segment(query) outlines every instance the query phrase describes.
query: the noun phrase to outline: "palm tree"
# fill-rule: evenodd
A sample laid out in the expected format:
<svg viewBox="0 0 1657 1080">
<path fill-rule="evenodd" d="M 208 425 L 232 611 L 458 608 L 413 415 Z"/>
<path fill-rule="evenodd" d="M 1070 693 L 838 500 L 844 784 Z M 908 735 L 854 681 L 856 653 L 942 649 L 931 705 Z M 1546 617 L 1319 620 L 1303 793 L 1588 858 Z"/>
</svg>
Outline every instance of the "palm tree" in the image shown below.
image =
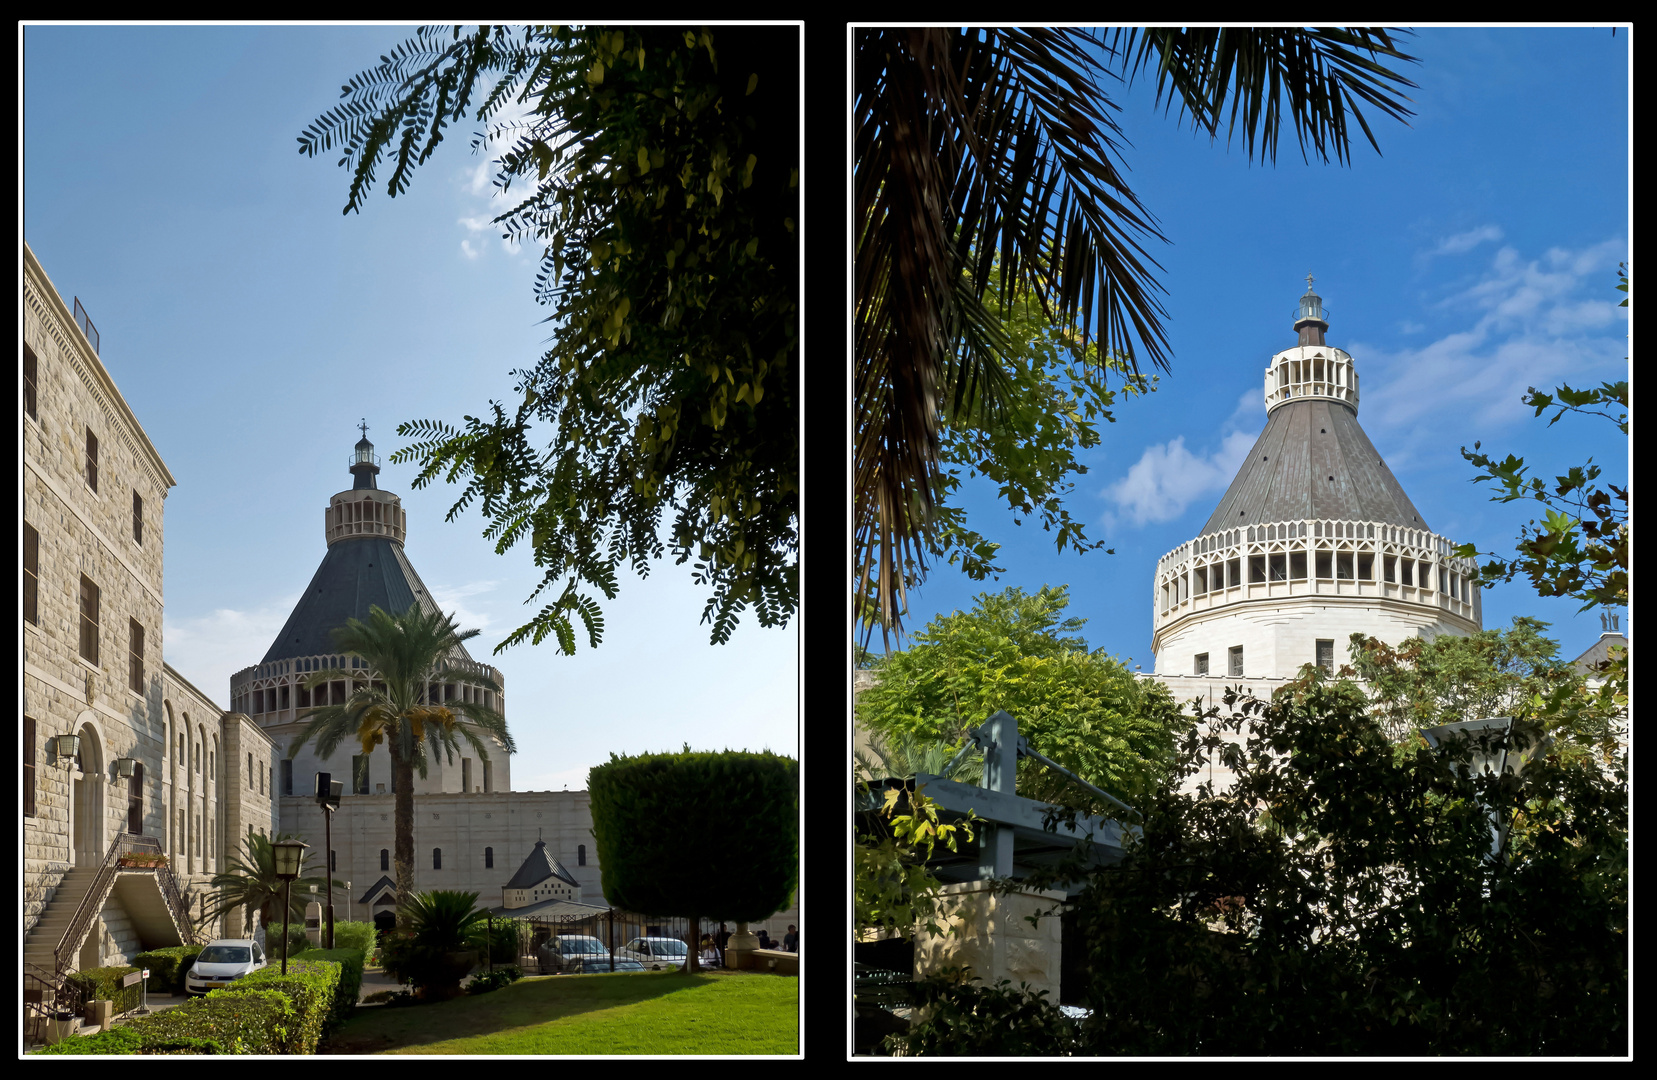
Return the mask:
<svg viewBox="0 0 1657 1080">
<path fill-rule="evenodd" d="M 482 761 L 489 761 L 487 735 L 508 753 L 516 752 L 503 715 L 475 699 L 428 703 L 428 686 L 432 683 L 455 683 L 499 693 L 501 688 L 487 675 L 459 663 L 461 643 L 481 633 L 476 629 L 459 631 L 450 616 L 414 605 L 396 617 L 374 606 L 366 623 L 354 618 L 331 633 L 338 651 L 361 658 L 367 669 L 334 669 L 315 672 L 306 681 L 311 689 L 335 680 L 357 680 L 345 703 L 311 708 L 299 718 L 310 723 L 288 748 L 290 757 L 312 738 L 319 756 L 328 757 L 348 738 L 358 740 L 365 756 L 384 742 L 391 756 L 394 797 L 394 873 L 399 900 L 414 895 L 413 776 L 416 768 L 425 779 L 430 754 L 445 753 L 452 764 L 460 739 L 465 739 Z"/>
<path fill-rule="evenodd" d="M 1112 159 L 1121 157 L 1115 104 L 1100 85 L 1155 66 L 1158 97 L 1213 137 L 1229 104 L 1228 137 L 1240 128 L 1250 157 L 1275 160 L 1278 133 L 1287 118 L 1305 152 L 1349 162 L 1348 116 L 1379 151 L 1358 100 L 1400 120 L 1411 114 L 1397 88 L 1415 85 L 1377 62 L 1377 57 L 1411 61 L 1382 29 L 1168 28 L 1098 32 L 1069 28 L 860 28 L 854 61 L 856 246 L 854 596 L 865 628 L 900 629 L 905 589 L 924 578 L 942 422 L 973 416 L 993 423 L 1010 384 L 997 365 L 1006 343 L 997 319 L 981 302 L 994 275 L 1003 298 L 1027 289 L 1056 324 L 1079 328 L 1085 351 L 1097 311 L 1108 356 L 1117 356 L 1138 377 L 1137 343 L 1155 366 L 1167 369 L 1166 337 L 1146 240 L 1166 241 Z"/>
<path fill-rule="evenodd" d="M 270 927 L 278 920 L 285 883 L 276 876 L 273 847 L 277 843 L 298 838 L 285 833 L 269 839 L 260 834 L 250 834 L 244 838 L 244 856 L 231 861 L 229 867 L 212 878 L 209 886 L 215 891 L 208 896 L 203 909 L 203 922 L 207 923 L 237 906 L 243 909 L 245 929 L 251 930 L 251 914 L 256 910 L 260 913 L 262 926 Z M 287 890 L 290 920 L 303 924 L 307 890 L 312 886 L 325 887 L 325 878 L 301 876 L 293 882 L 293 888 Z M 307 851 L 305 862 L 309 863 L 318 852 Z M 344 882 L 336 880 L 332 884 L 343 889 Z"/>
</svg>

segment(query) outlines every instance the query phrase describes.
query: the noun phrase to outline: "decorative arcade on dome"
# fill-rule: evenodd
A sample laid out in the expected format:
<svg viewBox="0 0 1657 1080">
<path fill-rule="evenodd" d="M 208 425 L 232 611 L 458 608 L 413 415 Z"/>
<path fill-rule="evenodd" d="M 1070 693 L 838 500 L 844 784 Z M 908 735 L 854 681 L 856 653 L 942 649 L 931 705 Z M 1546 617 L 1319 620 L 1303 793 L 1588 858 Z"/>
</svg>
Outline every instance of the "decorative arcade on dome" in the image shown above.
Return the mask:
<svg viewBox="0 0 1657 1080">
<path fill-rule="evenodd" d="M 1453 556 L 1454 541 L 1431 530 L 1358 423 L 1359 382 L 1352 356 L 1325 343 L 1329 312 L 1309 284 L 1294 313 L 1298 344 L 1275 354 L 1265 370 L 1266 427 L 1199 535 L 1159 559 L 1154 580 L 1153 650 L 1156 674 L 1180 694 L 1179 679 L 1287 681 L 1309 662 L 1332 670 L 1344 660 L 1349 635 L 1357 631 L 1395 644 L 1410 636 L 1466 635 L 1482 628 L 1475 564 Z"/>
</svg>

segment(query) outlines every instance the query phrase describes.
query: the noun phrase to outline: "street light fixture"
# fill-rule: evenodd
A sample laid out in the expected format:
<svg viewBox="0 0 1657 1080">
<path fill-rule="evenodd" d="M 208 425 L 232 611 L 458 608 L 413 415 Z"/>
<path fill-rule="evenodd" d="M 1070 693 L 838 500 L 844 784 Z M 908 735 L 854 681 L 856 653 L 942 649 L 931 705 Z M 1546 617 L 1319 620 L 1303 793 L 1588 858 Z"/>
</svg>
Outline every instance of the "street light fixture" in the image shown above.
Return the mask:
<svg viewBox="0 0 1657 1080">
<path fill-rule="evenodd" d="M 55 737 L 52 741 L 53 745 L 53 752 L 60 758 L 72 762 L 80 753 L 80 736 L 72 734 L 64 734 Z"/>
<path fill-rule="evenodd" d="M 316 775 L 315 791 L 317 801 L 325 815 L 325 843 L 328 854 L 325 860 L 325 877 L 327 888 L 325 949 L 335 948 L 334 915 L 332 896 L 333 850 L 331 844 L 331 815 L 340 805 L 344 783 L 331 780 L 331 773 L 319 771 Z"/>
<path fill-rule="evenodd" d="M 299 875 L 307 845 L 297 839 L 272 843 L 275 876 L 284 882 L 282 959 L 282 975 L 287 975 L 289 924 L 292 881 Z"/>
<path fill-rule="evenodd" d="M 126 779 L 131 779 L 135 773 L 136 759 L 125 757 L 116 759 L 113 763 L 117 776 Z"/>
</svg>

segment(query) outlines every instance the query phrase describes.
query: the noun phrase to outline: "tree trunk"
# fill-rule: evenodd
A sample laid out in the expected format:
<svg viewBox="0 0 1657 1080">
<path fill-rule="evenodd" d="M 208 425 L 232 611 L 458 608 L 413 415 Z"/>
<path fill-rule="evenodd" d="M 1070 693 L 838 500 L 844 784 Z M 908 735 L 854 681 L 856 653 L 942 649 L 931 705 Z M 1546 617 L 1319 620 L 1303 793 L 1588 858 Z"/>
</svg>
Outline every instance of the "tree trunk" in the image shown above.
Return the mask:
<svg viewBox="0 0 1657 1080">
<path fill-rule="evenodd" d="M 395 788 L 394 801 L 394 854 L 393 863 L 398 904 L 397 919 L 399 928 L 405 927 L 404 902 L 414 894 L 414 835 L 413 762 L 402 760 L 394 737 L 387 740 L 391 753 Z"/>
<path fill-rule="evenodd" d="M 690 916 L 690 927 L 687 933 L 688 959 L 684 970 L 688 974 L 695 974 L 701 970 L 700 965 L 699 953 L 700 947 L 699 916 Z"/>
</svg>

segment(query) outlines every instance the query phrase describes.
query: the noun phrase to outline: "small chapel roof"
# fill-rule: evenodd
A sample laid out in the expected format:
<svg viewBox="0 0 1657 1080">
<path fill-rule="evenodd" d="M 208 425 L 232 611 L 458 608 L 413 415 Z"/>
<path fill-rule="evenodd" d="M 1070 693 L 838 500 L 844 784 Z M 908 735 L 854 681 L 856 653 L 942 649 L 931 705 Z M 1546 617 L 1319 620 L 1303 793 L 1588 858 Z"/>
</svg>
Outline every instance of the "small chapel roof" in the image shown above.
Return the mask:
<svg viewBox="0 0 1657 1080">
<path fill-rule="evenodd" d="M 503 889 L 528 889 L 551 877 L 555 877 L 579 889 L 580 885 L 573 877 L 546 849 L 545 840 L 537 840 L 532 852 L 526 858 L 512 878 Z M 519 911 L 526 909 L 513 909 Z"/>
<path fill-rule="evenodd" d="M 606 913 L 609 908 L 563 899 L 554 899 L 515 908 L 501 906 L 487 909 L 489 913 L 498 917 L 523 918 L 533 915 L 545 919 L 578 920 Z"/>
</svg>

